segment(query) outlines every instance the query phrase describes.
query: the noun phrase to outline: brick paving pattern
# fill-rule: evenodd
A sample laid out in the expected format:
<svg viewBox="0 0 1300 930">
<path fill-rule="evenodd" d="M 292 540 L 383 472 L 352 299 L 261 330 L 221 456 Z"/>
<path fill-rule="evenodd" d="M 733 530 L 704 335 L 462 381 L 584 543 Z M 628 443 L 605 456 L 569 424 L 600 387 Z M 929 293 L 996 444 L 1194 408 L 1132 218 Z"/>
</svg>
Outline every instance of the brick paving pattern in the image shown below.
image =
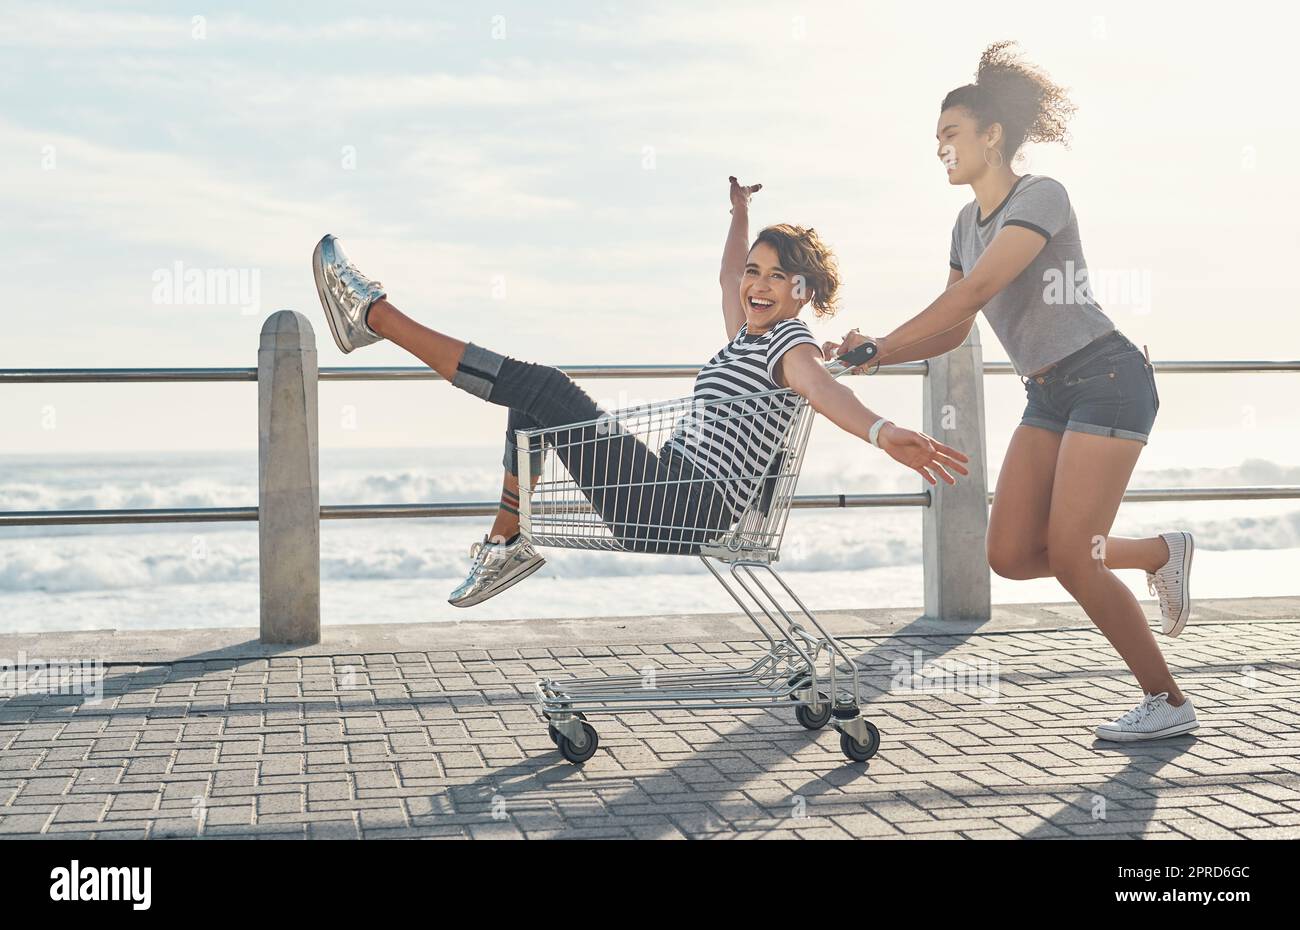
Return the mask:
<svg viewBox="0 0 1300 930">
<path fill-rule="evenodd" d="M 1300 838 L 1300 738 L 1296 736 L 1300 622 L 1195 623 L 1175 642 L 1161 641 L 1181 685 L 1195 703 L 1202 726 L 1191 734 L 1142 746 L 1097 742 L 1091 728 L 1134 706 L 1141 693 L 1099 632 L 1086 628 L 966 635 L 900 635 L 850 639 L 869 692 L 865 713 L 883 731 L 882 751 L 865 766 L 843 759 L 835 731 L 805 732 L 787 709 L 593 716 L 602 744 L 591 762 L 576 768 L 559 757 L 531 703 L 532 683 L 541 675 L 743 664 L 759 651 L 754 642 L 470 650 L 109 665 L 102 704 L 57 695 L 0 696 L 0 837 L 549 838 L 947 837 L 952 838 Z M 933 668 L 997 669 L 997 696 L 960 689 L 901 691 L 895 679 L 918 660 Z"/>
</svg>

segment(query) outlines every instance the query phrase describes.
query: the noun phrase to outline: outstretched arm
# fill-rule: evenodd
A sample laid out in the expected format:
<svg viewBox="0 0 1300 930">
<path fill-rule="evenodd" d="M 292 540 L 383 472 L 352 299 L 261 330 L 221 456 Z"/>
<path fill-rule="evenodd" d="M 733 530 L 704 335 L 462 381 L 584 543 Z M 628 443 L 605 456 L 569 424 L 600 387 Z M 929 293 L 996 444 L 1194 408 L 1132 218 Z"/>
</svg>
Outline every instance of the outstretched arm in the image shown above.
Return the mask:
<svg viewBox="0 0 1300 930">
<path fill-rule="evenodd" d="M 952 328 L 922 341 L 909 345 L 901 345 L 887 356 L 881 354 L 881 364 L 895 364 L 926 359 L 945 354 L 962 344 L 974 325 L 977 311 Z M 952 287 L 964 278 L 961 272 L 950 268 L 948 282 L 945 290 Z"/>
<path fill-rule="evenodd" d="M 778 381 L 806 398 L 815 410 L 847 432 L 868 441 L 871 428 L 881 417 L 866 407 L 846 385 L 832 378 L 823 366 L 815 346 L 804 344 L 793 347 L 783 355 L 777 365 Z M 936 484 L 936 477 L 950 484 L 956 484 L 952 472 L 964 475 L 969 473 L 963 465 L 969 459 L 966 455 L 924 434 L 899 427 L 890 422 L 880 430 L 877 439 L 880 448 L 897 461 L 916 471 L 930 484 Z"/>
<path fill-rule="evenodd" d="M 1024 271 L 1047 243 L 1042 234 L 1020 226 L 1005 226 L 998 233 L 967 276 L 952 270 L 946 290 L 924 310 L 882 338 L 876 338 L 882 365 L 932 357 L 954 348 L 963 341 L 978 313 L 988 301 Z M 840 355 L 865 341 L 866 337 L 853 334 L 831 352 Z M 930 351 L 939 346 L 943 351 Z"/>
<path fill-rule="evenodd" d="M 739 293 L 739 287 L 744 271 L 749 246 L 748 223 L 748 207 L 751 195 L 762 188 L 761 184 L 742 186 L 734 176 L 729 178 L 732 217 L 723 252 L 719 280 L 721 288 L 724 319 L 729 340 L 734 338 L 746 320 Z"/>
</svg>

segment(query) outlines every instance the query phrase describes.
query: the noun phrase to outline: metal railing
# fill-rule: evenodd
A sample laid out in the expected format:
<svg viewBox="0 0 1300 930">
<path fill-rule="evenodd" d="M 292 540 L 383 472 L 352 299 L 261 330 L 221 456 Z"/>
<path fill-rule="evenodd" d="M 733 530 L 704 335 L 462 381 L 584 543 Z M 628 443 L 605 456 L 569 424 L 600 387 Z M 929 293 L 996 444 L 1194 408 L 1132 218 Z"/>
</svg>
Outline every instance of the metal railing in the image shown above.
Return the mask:
<svg viewBox="0 0 1300 930">
<path fill-rule="evenodd" d="M 116 368 L 71 369 L 0 369 L 0 384 L 211 382 L 257 382 L 258 368 Z M 694 378 L 700 370 L 700 365 L 631 365 L 573 365 L 556 367 L 575 379 L 661 379 Z M 1162 373 L 1207 374 L 1300 372 L 1300 361 L 1247 360 L 1213 361 L 1153 361 L 1153 366 Z M 363 367 L 362 366 L 319 368 L 318 381 L 444 380 L 430 368 L 415 366 Z M 932 362 L 911 362 L 882 368 L 872 376 L 925 375 Z M 982 362 L 983 374 L 1015 374 L 1014 368 L 1007 362 Z"/>
<path fill-rule="evenodd" d="M 498 501 L 401 504 L 320 505 L 315 413 L 318 381 L 442 380 L 428 367 L 315 367 L 315 336 L 306 317 L 291 311 L 272 313 L 263 326 L 257 368 L 0 369 L 0 384 L 212 382 L 257 382 L 259 386 L 259 506 L 247 507 L 32 511 L 0 512 L 0 527 L 143 523 L 258 522 L 262 559 L 262 639 L 268 642 L 315 642 L 319 640 L 319 526 L 320 520 L 465 517 L 495 515 Z M 987 479 L 982 378 L 975 376 L 1015 374 L 1009 362 L 983 362 L 977 327 L 962 346 L 939 358 L 880 369 L 881 376 L 921 375 L 925 380 L 924 429 L 971 453 L 971 475 L 954 488 L 944 485 L 920 492 L 798 495 L 792 506 L 799 508 L 924 507 L 926 615 L 943 618 L 988 617 L 988 571 L 982 539 L 987 527 Z M 1300 499 L 1300 486 L 1268 486 L 1130 489 L 1123 498 L 1129 502 Z M 694 379 L 700 365 L 560 365 L 574 379 Z M 1159 372 L 1208 374 L 1300 372 L 1300 361 L 1156 361 Z M 948 425 L 954 407 L 971 412 L 959 426 Z M 275 425 L 302 418 L 306 410 L 308 423 L 277 430 Z"/>
<path fill-rule="evenodd" d="M 0 527 L 12 526 L 99 525 L 149 523 L 257 522 L 258 507 L 242 507 L 20 511 L 0 512 Z M 420 518 L 442 518 L 495 516 L 500 502 L 476 501 L 412 504 L 320 505 L 321 520 Z M 1188 502 L 1218 500 L 1273 500 L 1300 499 L 1300 486 L 1275 485 L 1271 486 L 1238 486 L 1130 489 L 1123 497 L 1124 502 Z M 925 507 L 931 504 L 929 491 L 914 492 L 842 494 L 817 494 L 796 496 L 793 506 L 799 509 L 845 509 L 875 507 Z M 985 496 L 989 504 L 994 495 L 991 491 Z"/>
<path fill-rule="evenodd" d="M 124 383 L 258 381 L 258 368 L 112 368 L 0 369 L 0 385 L 10 384 L 111 382 Z M 557 367 L 574 379 L 653 379 L 694 378 L 700 369 L 700 365 L 633 364 L 629 365 L 574 365 Z M 1195 373 L 1199 374 L 1300 372 L 1300 361 L 1254 360 L 1228 360 L 1206 361 L 1185 360 L 1153 362 L 1154 367 L 1164 373 Z M 348 366 L 318 368 L 319 381 L 444 380 L 437 372 L 422 366 Z M 909 362 L 880 369 L 875 376 L 925 375 L 929 362 Z M 1011 375 L 1016 372 L 1009 362 L 982 362 L 983 374 Z"/>
</svg>

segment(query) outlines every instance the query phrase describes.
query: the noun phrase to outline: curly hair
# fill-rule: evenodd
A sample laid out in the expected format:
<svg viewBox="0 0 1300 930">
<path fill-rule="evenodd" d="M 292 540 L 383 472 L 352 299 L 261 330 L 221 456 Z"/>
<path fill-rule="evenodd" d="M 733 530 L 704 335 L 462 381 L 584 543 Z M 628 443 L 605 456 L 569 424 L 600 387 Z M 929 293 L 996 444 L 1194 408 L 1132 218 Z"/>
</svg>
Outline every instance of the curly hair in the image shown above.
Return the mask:
<svg viewBox="0 0 1300 930">
<path fill-rule="evenodd" d="M 1002 125 L 1004 136 L 1002 147 L 1006 160 L 1013 160 L 1025 142 L 1059 142 L 1068 148 L 1069 142 L 1066 124 L 1077 108 L 1068 98 L 1066 89 L 1056 84 L 1038 66 L 1022 61 L 1014 41 L 1000 41 L 989 46 L 980 58 L 975 84 L 964 85 L 948 92 L 941 106 L 941 112 L 953 106 L 964 106 L 978 122 L 981 132 L 996 121 Z"/>
<path fill-rule="evenodd" d="M 837 312 L 840 283 L 840 277 L 836 258 L 814 229 L 791 224 L 777 224 L 763 228 L 750 247 L 751 251 L 760 243 L 768 243 L 777 253 L 781 267 L 802 280 L 806 291 L 811 293 L 810 300 L 817 318 L 829 318 Z"/>
</svg>

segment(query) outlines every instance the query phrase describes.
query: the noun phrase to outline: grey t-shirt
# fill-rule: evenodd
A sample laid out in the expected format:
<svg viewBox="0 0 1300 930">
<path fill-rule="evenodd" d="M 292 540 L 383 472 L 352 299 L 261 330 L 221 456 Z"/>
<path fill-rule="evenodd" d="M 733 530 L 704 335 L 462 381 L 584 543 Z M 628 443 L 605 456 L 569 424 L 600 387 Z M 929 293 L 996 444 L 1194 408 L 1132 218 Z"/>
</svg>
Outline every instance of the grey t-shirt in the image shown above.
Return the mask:
<svg viewBox="0 0 1300 930">
<path fill-rule="evenodd" d="M 1026 268 L 984 306 L 983 311 L 1019 374 L 1030 375 L 1056 362 L 1116 328 L 1092 297 L 1075 214 L 1064 186 L 1045 176 L 1023 175 L 1001 203 L 988 217 L 980 217 L 978 202 L 973 200 L 960 211 L 952 232 L 950 266 L 968 276 L 985 249 L 1004 226 L 1019 226 L 1035 231 L 1047 239 L 1046 245 Z"/>
</svg>

